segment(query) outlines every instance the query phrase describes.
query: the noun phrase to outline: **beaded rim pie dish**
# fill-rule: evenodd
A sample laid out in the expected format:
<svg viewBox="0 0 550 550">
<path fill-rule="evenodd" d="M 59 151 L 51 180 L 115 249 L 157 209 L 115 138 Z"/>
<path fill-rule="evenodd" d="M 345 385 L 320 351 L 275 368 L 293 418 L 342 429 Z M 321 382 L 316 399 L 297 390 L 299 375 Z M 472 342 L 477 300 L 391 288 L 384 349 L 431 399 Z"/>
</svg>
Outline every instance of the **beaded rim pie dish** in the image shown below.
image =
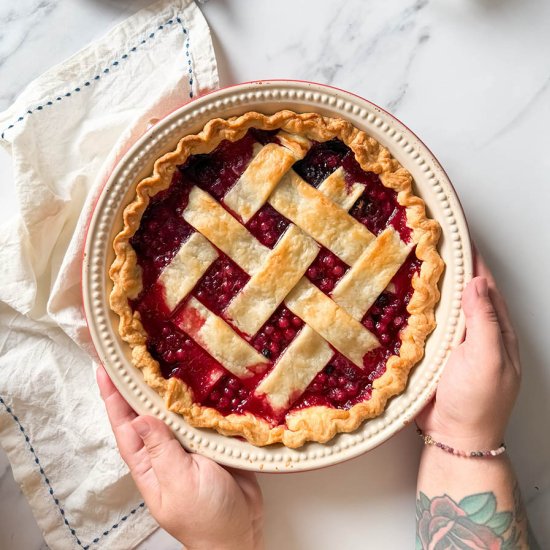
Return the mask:
<svg viewBox="0 0 550 550">
<path fill-rule="evenodd" d="M 412 177 L 380 144 L 342 119 L 285 110 L 268 116 L 253 111 L 230 119 L 213 118 L 199 134 L 183 136 L 175 150 L 156 160 L 153 174 L 138 183 L 134 200 L 124 209 L 122 231 L 114 238 L 115 259 L 109 272 L 114 284 L 110 299 L 112 309 L 120 316 L 119 333 L 132 349 L 132 361 L 143 373 L 145 381 L 163 397 L 169 410 L 180 414 L 194 427 L 213 428 L 224 435 L 240 436 L 258 446 L 280 443 L 296 449 L 307 441 L 328 442 L 336 433 L 354 431 L 364 420 L 381 414 L 388 399 L 404 390 L 410 369 L 422 358 L 425 339 L 435 326 L 433 310 L 439 298 L 438 281 L 444 266 L 435 248 L 441 232 L 436 221 L 427 219 L 423 202 L 412 193 Z"/>
<path fill-rule="evenodd" d="M 109 368 L 116 384 L 138 409 L 158 415 L 174 427 L 177 434 L 185 445 L 227 464 L 253 469 L 279 471 L 313 468 L 350 458 L 381 442 L 408 421 L 433 392 L 435 378 L 451 345 L 458 342 L 462 334 L 463 324 L 459 314 L 459 295 L 466 278 L 472 274 L 467 231 L 457 200 L 443 172 L 425 148 L 399 123 L 367 102 L 349 94 L 317 85 L 298 83 L 265 82 L 260 84 L 249 84 L 211 94 L 173 114 L 158 125 L 134 147 L 113 173 L 100 199 L 89 232 L 95 231 L 95 242 L 87 241 L 87 253 L 84 268 L 84 295 L 90 327 L 101 358 L 117 356 L 117 366 Z M 401 396 L 394 398 L 381 416 L 366 423 L 352 434 L 340 434 L 327 445 L 308 443 L 297 452 L 277 445 L 260 450 L 234 438 L 229 439 L 209 431 L 192 429 L 176 415 L 162 411 L 162 403 L 129 368 L 128 349 L 116 335 L 116 318 L 106 312 L 104 300 L 101 305 L 92 303 L 98 298 L 97 288 L 97 259 L 104 269 L 110 265 L 109 250 L 104 238 L 113 238 L 120 230 L 122 209 L 132 200 L 136 183 L 151 171 L 152 162 L 166 151 L 173 150 L 179 136 L 198 132 L 204 123 L 217 115 L 228 117 L 255 109 L 270 113 L 284 108 L 305 112 L 314 110 L 328 116 L 345 118 L 361 129 L 365 129 L 391 151 L 393 155 L 412 172 L 415 179 L 415 192 L 427 202 L 431 214 L 442 222 L 443 234 L 450 238 L 442 240 L 441 253 L 447 265 L 447 273 L 442 285 L 442 304 L 437 308 L 446 310 L 446 315 L 428 342 L 426 357 L 413 372 L 408 388 Z M 102 331 L 94 321 L 106 313 L 110 324 Z M 429 181 L 435 189 L 436 194 L 425 184 Z M 109 284 L 103 279 L 104 290 L 109 290 Z M 266 439 L 254 442 L 261 444 L 272 442 Z M 433 341 L 443 330 L 443 338 Z M 98 257 L 98 244 L 103 258 Z M 455 204 L 450 209 L 449 199 Z M 92 287 L 87 287 L 87 277 Z"/>
</svg>

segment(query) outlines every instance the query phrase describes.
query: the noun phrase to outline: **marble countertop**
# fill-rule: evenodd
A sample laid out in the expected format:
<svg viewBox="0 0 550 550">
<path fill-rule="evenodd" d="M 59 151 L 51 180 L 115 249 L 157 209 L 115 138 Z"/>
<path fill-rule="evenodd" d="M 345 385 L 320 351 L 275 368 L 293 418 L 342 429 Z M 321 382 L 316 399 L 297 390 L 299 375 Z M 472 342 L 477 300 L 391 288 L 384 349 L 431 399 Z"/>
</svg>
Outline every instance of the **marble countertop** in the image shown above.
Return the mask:
<svg viewBox="0 0 550 550">
<path fill-rule="evenodd" d="M 547 281 L 550 270 L 550 220 L 546 209 L 550 199 L 550 159 L 547 132 L 550 122 L 550 4 L 545 0 L 396 0 L 390 3 L 385 0 L 278 0 L 212 0 L 201 7 L 212 29 L 222 85 L 264 78 L 296 78 L 328 83 L 354 92 L 393 112 L 425 141 L 449 173 L 464 206 L 475 242 L 488 260 L 506 296 L 520 336 L 524 369 L 523 385 L 507 438 L 534 531 L 542 547 L 550 548 L 550 443 L 547 424 L 550 414 L 550 374 L 546 346 L 550 315 L 550 300 Z M 299 550 L 331 548 L 409 548 L 413 547 L 415 483 L 420 447 L 412 428 L 408 428 L 377 449 L 350 462 L 324 470 L 283 476 L 260 475 L 266 506 L 268 548 Z M 22 0 L 0 3 L 0 110 L 5 109 L 31 80 L 99 36 L 117 22 L 151 2 L 144 0 Z M 0 548 L 19 550 L 47 548 L 26 503 L 12 477 L 6 457 L 0 450 Z M 0 155 L 1 218 L 6 218 L 15 206 L 9 157 L 2 151 Z M 139 547 L 143 550 L 171 550 L 180 546 L 160 530 Z"/>
</svg>

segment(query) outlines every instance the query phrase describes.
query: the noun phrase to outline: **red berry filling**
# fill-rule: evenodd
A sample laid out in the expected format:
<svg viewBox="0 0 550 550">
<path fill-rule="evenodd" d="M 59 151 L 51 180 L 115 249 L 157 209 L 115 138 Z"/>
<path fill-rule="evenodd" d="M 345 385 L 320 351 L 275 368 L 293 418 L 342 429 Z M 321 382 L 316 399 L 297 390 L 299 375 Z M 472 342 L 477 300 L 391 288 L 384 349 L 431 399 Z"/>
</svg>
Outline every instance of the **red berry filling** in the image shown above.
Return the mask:
<svg viewBox="0 0 550 550">
<path fill-rule="evenodd" d="M 281 144 L 276 136 L 279 130 L 271 130 L 271 131 L 255 129 L 256 128 L 251 128 L 247 133 L 252 136 L 257 142 L 263 145 L 270 143 L 274 143 Z"/>
<path fill-rule="evenodd" d="M 361 401 L 370 398 L 372 386 L 372 381 L 369 376 L 370 372 L 358 368 L 337 352 L 330 363 L 316 376 L 307 389 L 292 408 L 297 410 L 313 406 L 326 406 L 336 408 L 348 408 Z"/>
<path fill-rule="evenodd" d="M 255 139 L 249 131 L 240 141 L 232 142 L 226 140 L 221 142 L 216 149 L 209 154 L 200 154 L 191 156 L 184 165 L 179 167 L 180 171 L 196 185 L 220 201 L 228 190 L 233 186 L 245 170 L 252 158 Z"/>
<path fill-rule="evenodd" d="M 397 194 L 394 190 L 384 186 L 377 175 L 371 172 L 364 172 L 351 153 L 344 159 L 343 166 L 346 176 L 346 180 L 351 184 L 357 182 L 366 186 L 362 194 L 350 210 L 351 215 L 366 226 L 369 230 L 375 234 L 380 233 L 387 226 L 391 216 L 397 210 L 402 210 L 404 213 L 404 208 L 397 203 Z M 401 234 L 403 240 L 409 241 L 409 234 L 405 235 Z"/>
<path fill-rule="evenodd" d="M 228 257 L 224 254 L 220 252 L 220 257 L 216 260 L 205 274 L 199 283 L 194 288 L 193 293 L 204 305 L 219 316 L 231 300 L 245 285 L 248 281 L 250 277 L 236 264 Z"/>
<path fill-rule="evenodd" d="M 182 244 L 194 230 L 182 218 L 191 187 L 196 184 L 220 201 L 246 168 L 252 157 L 254 143 L 278 142 L 275 131 L 250 130 L 242 139 L 233 143 L 224 140 L 211 154 L 192 156 L 174 175 L 171 186 L 153 197 L 142 218 L 140 227 L 131 240 L 141 269 L 144 291 L 130 306 L 139 312 L 143 325 L 148 334 L 147 348 L 159 363 L 164 377 L 176 376 L 188 384 L 197 403 L 217 409 L 223 414 L 251 412 L 273 424 L 283 424 L 285 412 L 276 415 L 264 397 L 254 396 L 254 389 L 304 326 L 303 322 L 282 304 L 249 343 L 272 363 L 267 370 L 242 380 L 233 376 L 171 321 L 171 314 L 166 306 L 161 285 L 156 282 L 162 270 L 171 260 Z M 400 332 L 408 323 L 407 305 L 413 292 L 411 281 L 422 265 L 413 251 L 385 290 L 362 319 L 362 323 L 378 337 L 380 346 L 365 356 L 362 370 L 336 351 L 331 361 L 314 379 L 303 395 L 299 396 L 289 411 L 317 405 L 346 409 L 370 397 L 373 381 L 385 371 L 387 359 L 401 348 Z M 305 158 L 294 165 L 294 169 L 311 185 L 317 186 L 337 168 L 343 167 L 349 186 L 357 182 L 365 185 L 365 189 L 349 213 L 376 235 L 391 224 L 405 241 L 410 241 L 410 230 L 406 224 L 405 209 L 398 204 L 395 191 L 385 188 L 376 174 L 362 171 L 349 148 L 337 140 L 314 144 Z M 191 293 L 214 313 L 223 316 L 223 310 L 248 281 L 250 276 L 219 250 L 219 256 Z M 317 257 L 307 270 L 306 276 L 325 293 L 330 294 L 349 267 L 323 246 Z M 266 203 L 247 224 L 248 229 L 263 245 L 273 248 L 290 222 Z"/>
<path fill-rule="evenodd" d="M 249 221 L 247 227 L 251 234 L 255 236 L 262 244 L 271 248 L 273 247 L 287 228 L 290 222 L 273 208 L 266 203 Z"/>
<path fill-rule="evenodd" d="M 401 346 L 400 331 L 406 327 L 409 315 L 407 307 L 413 292 L 411 281 L 414 274 L 419 272 L 421 263 L 417 258 L 413 249 L 407 259 L 393 278 L 388 287 L 378 298 L 363 318 L 362 322 L 366 328 L 376 335 L 381 345 L 364 357 L 364 365 L 368 370 L 382 374 L 385 368 L 385 364 L 389 356 L 397 354 Z"/>
<path fill-rule="evenodd" d="M 222 411 L 231 412 L 242 412 L 242 409 L 247 401 L 250 394 L 250 389 L 246 388 L 239 379 L 229 374 L 225 374 L 205 399 L 204 404 L 215 408 Z"/>
<path fill-rule="evenodd" d="M 300 318 L 294 315 L 285 306 L 280 306 L 261 329 L 251 342 L 253 346 L 267 358 L 274 362 L 295 337 L 304 324 Z"/>
<path fill-rule="evenodd" d="M 412 229 L 407 225 L 406 212 L 405 208 L 399 207 L 394 211 L 389 220 L 388 224 L 394 227 L 394 228 L 399 234 L 401 238 L 404 242 L 410 242 Z"/>
<path fill-rule="evenodd" d="M 225 374 L 225 369 L 190 338 L 167 320 L 155 319 L 148 317 L 148 321 L 144 325 L 148 333 L 147 347 L 152 356 L 159 362 L 163 376 L 167 378 L 175 376 L 181 379 L 191 386 L 195 397 L 199 401 L 207 398 L 215 384 Z"/>
<path fill-rule="evenodd" d="M 142 279 L 144 288 L 151 286 L 158 278 L 162 270 L 172 259 L 181 245 L 194 230 L 182 219 L 181 215 L 187 205 L 191 185 L 182 175 L 176 172 L 169 188 L 157 194 L 150 199 L 150 203 L 143 215 L 139 228 L 131 239 L 131 244 L 137 255 L 138 263 L 142 269 Z"/>
<path fill-rule="evenodd" d="M 293 170 L 312 186 L 317 187 L 333 172 L 342 165 L 342 161 L 349 151 L 349 148 L 342 142 L 336 139 L 324 142 L 317 142 L 312 145 L 305 157 L 293 165 Z"/>
<path fill-rule="evenodd" d="M 235 414 L 250 413 L 263 418 L 274 425 L 283 422 L 284 418 L 280 414 L 276 414 L 271 408 L 264 397 L 259 397 L 254 394 L 254 388 L 259 383 L 261 376 L 240 380 L 229 373 L 220 378 L 216 385 L 212 387 L 210 394 L 202 401 L 203 405 L 214 408 L 223 414 Z"/>
<path fill-rule="evenodd" d="M 306 272 L 307 277 L 321 290 L 328 294 L 333 290 L 337 282 L 345 273 L 348 269 L 348 266 L 329 250 L 323 247 Z"/>
</svg>

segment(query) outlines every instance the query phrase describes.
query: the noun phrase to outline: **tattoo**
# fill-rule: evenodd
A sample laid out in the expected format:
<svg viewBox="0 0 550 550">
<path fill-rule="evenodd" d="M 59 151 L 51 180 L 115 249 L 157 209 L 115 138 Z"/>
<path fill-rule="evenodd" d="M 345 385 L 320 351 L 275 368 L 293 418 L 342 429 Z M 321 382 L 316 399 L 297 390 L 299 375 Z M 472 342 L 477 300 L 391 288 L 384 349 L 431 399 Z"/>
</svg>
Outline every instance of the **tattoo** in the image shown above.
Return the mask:
<svg viewBox="0 0 550 550">
<path fill-rule="evenodd" d="M 518 484 L 514 488 L 514 509 L 510 511 L 498 511 L 494 492 L 479 493 L 467 496 L 456 503 L 449 495 L 438 496 L 431 499 L 421 492 L 416 502 L 416 519 L 417 523 L 416 550 L 464 550 L 479 549 L 520 550 L 527 547 L 526 519 Z"/>
</svg>

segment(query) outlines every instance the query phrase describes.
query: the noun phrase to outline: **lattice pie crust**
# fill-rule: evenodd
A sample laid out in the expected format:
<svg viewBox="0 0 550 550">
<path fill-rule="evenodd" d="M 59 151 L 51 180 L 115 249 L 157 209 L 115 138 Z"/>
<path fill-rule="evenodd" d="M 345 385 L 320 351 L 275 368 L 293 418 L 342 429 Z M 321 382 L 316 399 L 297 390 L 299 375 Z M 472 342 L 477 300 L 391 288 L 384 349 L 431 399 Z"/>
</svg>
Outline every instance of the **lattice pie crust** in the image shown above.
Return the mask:
<svg viewBox="0 0 550 550">
<path fill-rule="evenodd" d="M 195 427 L 213 428 L 224 435 L 241 436 L 258 446 L 280 442 L 289 447 L 299 447 L 309 440 L 327 443 L 336 433 L 354 431 L 364 420 L 381 414 L 389 398 L 404 391 L 410 369 L 422 358 L 426 338 L 435 326 L 434 307 L 440 297 L 437 284 L 444 266 L 435 248 L 440 234 L 438 223 L 426 217 L 424 202 L 412 192 L 412 176 L 375 140 L 342 119 L 282 111 L 270 116 L 252 112 L 228 120 L 212 119 L 199 134 L 182 137 L 176 149 L 156 160 L 153 175 L 137 183 L 135 197 L 123 213 L 123 227 L 113 242 L 116 258 L 109 272 L 114 285 L 110 299 L 112 309 L 120 316 L 119 333 L 132 349 L 132 362 L 142 371 L 145 381 L 164 398 L 168 409 L 184 416 Z M 388 359 L 384 373 L 373 381 L 371 397 L 346 409 L 315 405 L 288 413 L 278 426 L 250 412 L 225 414 L 195 402 L 192 389 L 176 377 L 166 379 L 146 346 L 148 335 L 129 301 L 137 298 L 143 288 L 141 272 L 131 240 L 152 197 L 170 186 L 175 171 L 192 155 L 211 153 L 223 140 L 238 141 L 252 128 L 277 131 L 278 142 L 255 146 L 253 159 L 223 200 L 225 207 L 201 188 L 193 186 L 182 218 L 196 230 L 184 243 L 159 278 L 168 309 L 175 312 L 174 323 L 236 377 L 244 380 L 270 362 L 248 342 L 281 303 L 306 323 L 256 388 L 255 395 L 263 396 L 274 410 L 285 411 L 329 362 L 335 349 L 360 369 L 364 355 L 379 345 L 377 337 L 360 322 L 415 246 L 416 257 L 422 261 L 420 272 L 412 278 L 413 293 L 407 308 L 410 317 L 401 334 L 400 352 Z M 291 167 L 306 154 L 312 142 L 323 142 L 336 138 L 350 148 L 363 171 L 377 173 L 384 186 L 397 192 L 397 202 L 406 208 L 406 224 L 411 230 L 410 242 L 405 242 L 390 224 L 376 236 L 347 213 L 364 190 L 360 184 L 347 185 L 339 168 L 315 188 L 304 181 Z M 230 301 L 222 319 L 189 293 L 218 257 L 221 250 L 250 277 L 243 289 Z M 350 267 L 328 296 L 303 275 L 323 246 Z M 260 243 L 244 226 L 267 203 L 292 223 L 272 249 Z"/>
</svg>

